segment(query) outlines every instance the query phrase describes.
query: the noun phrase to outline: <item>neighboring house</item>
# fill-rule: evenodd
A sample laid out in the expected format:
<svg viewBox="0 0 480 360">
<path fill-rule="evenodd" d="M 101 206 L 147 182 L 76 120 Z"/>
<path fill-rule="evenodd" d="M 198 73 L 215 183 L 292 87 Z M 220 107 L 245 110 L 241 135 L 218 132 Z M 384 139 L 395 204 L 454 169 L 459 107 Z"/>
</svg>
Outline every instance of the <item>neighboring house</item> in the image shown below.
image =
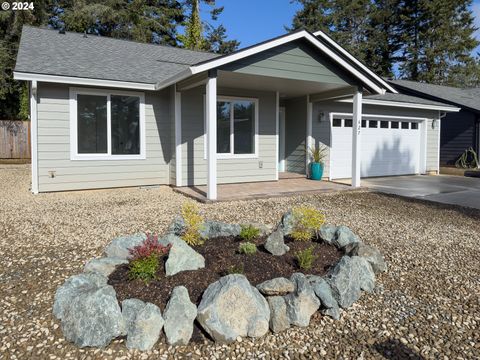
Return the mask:
<svg viewBox="0 0 480 360">
<path fill-rule="evenodd" d="M 399 91 L 403 93 L 449 104 L 460 108 L 461 110 L 456 113 L 447 113 L 441 122 L 440 163 L 443 165 L 453 165 L 466 149 L 472 147 L 478 154 L 480 150 L 480 89 L 465 89 L 421 83 L 412 81 L 400 80 L 390 81 Z"/>
<path fill-rule="evenodd" d="M 322 32 L 296 31 L 223 56 L 201 52 L 74 33 L 60 33 L 56 31 L 25 26 L 22 33 L 14 76 L 18 80 L 31 81 L 32 154 L 32 192 L 39 192 L 162 184 L 180 186 L 207 185 L 207 198 L 216 199 L 218 183 L 277 181 L 281 171 L 305 173 L 308 161 L 304 147 L 322 143 L 329 148 L 324 176 L 329 179 L 352 178 L 352 186 L 360 186 L 360 177 L 426 173 L 439 171 L 439 125 L 441 114 L 460 110 L 454 106 L 434 101 L 398 94 L 394 87 L 375 74 Z"/>
</svg>

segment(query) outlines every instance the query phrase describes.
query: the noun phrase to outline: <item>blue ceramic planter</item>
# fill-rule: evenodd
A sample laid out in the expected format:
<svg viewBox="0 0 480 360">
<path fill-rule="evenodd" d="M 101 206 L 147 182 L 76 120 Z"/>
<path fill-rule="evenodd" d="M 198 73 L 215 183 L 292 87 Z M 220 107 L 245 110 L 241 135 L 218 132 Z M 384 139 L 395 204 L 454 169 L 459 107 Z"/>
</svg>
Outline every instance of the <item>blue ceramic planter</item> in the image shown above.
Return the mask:
<svg viewBox="0 0 480 360">
<path fill-rule="evenodd" d="M 310 162 L 310 179 L 315 180 L 321 180 L 323 175 L 323 164 L 319 163 L 312 162 L 311 164 Z"/>
</svg>

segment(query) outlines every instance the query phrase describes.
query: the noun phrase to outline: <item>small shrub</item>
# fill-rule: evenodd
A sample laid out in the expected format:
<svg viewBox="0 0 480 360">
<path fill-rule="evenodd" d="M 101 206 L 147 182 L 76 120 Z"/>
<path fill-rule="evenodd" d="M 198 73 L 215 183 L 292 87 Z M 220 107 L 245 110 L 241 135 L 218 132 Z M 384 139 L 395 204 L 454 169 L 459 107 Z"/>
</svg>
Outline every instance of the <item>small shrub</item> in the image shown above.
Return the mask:
<svg viewBox="0 0 480 360">
<path fill-rule="evenodd" d="M 132 260 L 129 264 L 129 278 L 133 280 L 139 279 L 147 283 L 152 280 L 156 278 L 156 273 L 159 267 L 159 259 L 157 255 L 153 254 L 144 258 L 139 258 Z"/>
<path fill-rule="evenodd" d="M 240 238 L 248 242 L 253 240 L 259 236 L 260 232 L 261 231 L 257 228 L 251 225 L 245 225 L 247 226 L 242 225 L 240 234 Z"/>
<path fill-rule="evenodd" d="M 312 237 L 316 235 L 325 221 L 325 215 L 317 209 L 309 207 L 297 207 L 292 210 L 293 216 L 293 220 L 294 224 L 291 236 L 294 240 L 301 241 L 308 241 L 312 239 Z"/>
<path fill-rule="evenodd" d="M 245 264 L 241 263 L 237 265 L 233 265 L 228 268 L 227 273 L 228 274 L 244 274 L 244 265 Z"/>
<path fill-rule="evenodd" d="M 155 255 L 158 257 L 162 256 L 168 253 L 170 249 L 171 245 L 164 246 L 158 242 L 158 234 L 153 234 L 147 233 L 147 239 L 140 244 L 129 250 L 129 259 L 132 260 L 142 259 L 152 256 L 150 255 Z"/>
<path fill-rule="evenodd" d="M 239 246 L 239 252 L 247 255 L 251 255 L 256 253 L 257 252 L 257 248 L 255 244 L 250 242 L 244 242 L 246 243 L 241 243 Z"/>
<path fill-rule="evenodd" d="M 200 214 L 197 204 L 191 202 L 187 202 L 182 205 L 181 213 L 186 225 L 186 229 L 181 238 L 188 244 L 194 246 L 203 244 L 204 240 L 200 233 L 204 222 L 203 218 Z"/>
<path fill-rule="evenodd" d="M 296 259 L 300 268 L 306 270 L 307 270 L 311 269 L 314 261 L 315 261 L 316 257 L 313 253 L 314 247 L 313 245 L 308 248 L 302 251 L 297 252 L 295 255 L 296 255 Z"/>
<path fill-rule="evenodd" d="M 130 255 L 129 258 L 129 278 L 133 280 L 135 279 L 139 279 L 147 283 L 151 280 L 155 279 L 157 270 L 158 270 L 159 266 L 160 257 L 168 253 L 171 246 L 164 246 L 158 242 L 158 235 L 147 234 L 147 239 L 140 244 L 129 250 Z"/>
</svg>

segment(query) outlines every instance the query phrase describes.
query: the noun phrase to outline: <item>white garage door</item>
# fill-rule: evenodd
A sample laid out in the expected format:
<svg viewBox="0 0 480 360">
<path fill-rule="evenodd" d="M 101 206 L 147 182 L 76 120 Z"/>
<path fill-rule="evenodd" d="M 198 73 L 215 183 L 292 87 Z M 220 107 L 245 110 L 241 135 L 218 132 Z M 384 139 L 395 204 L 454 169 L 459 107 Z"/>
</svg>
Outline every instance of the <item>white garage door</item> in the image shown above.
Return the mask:
<svg viewBox="0 0 480 360">
<path fill-rule="evenodd" d="M 396 119 L 367 119 L 362 120 L 361 139 L 361 177 L 415 174 L 420 172 L 420 161 L 421 127 L 419 122 Z M 351 178 L 352 162 L 352 119 L 338 118 L 333 118 L 332 125 L 331 172 L 330 176 L 332 179 Z"/>
</svg>

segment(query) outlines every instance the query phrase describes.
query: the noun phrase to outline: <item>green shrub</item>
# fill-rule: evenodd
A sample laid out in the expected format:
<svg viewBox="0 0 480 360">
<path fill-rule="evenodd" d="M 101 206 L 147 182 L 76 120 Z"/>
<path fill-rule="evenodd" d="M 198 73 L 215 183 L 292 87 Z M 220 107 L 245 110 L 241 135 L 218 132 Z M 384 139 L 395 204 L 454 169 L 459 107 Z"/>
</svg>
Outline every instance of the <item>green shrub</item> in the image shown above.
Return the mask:
<svg viewBox="0 0 480 360">
<path fill-rule="evenodd" d="M 251 255 L 256 253 L 257 252 L 257 248 L 255 244 L 250 242 L 244 242 L 246 243 L 241 243 L 239 246 L 239 252 L 247 255 Z"/>
<path fill-rule="evenodd" d="M 129 276 L 131 280 L 139 279 L 147 283 L 152 280 L 156 278 L 156 273 L 159 267 L 159 257 L 155 254 L 151 254 L 150 256 L 142 258 L 138 258 L 129 262 Z"/>
<path fill-rule="evenodd" d="M 183 233 L 182 238 L 187 244 L 195 246 L 203 244 L 205 239 L 201 236 L 200 232 L 202 228 L 204 222 L 203 218 L 200 214 L 197 204 L 193 202 L 187 202 L 182 205 L 182 211 L 181 209 L 182 216 L 185 222 L 186 228 L 185 232 Z"/>
<path fill-rule="evenodd" d="M 258 237 L 260 233 L 260 230 L 257 228 L 251 225 L 242 225 L 240 234 L 240 238 L 248 242 Z"/>
<path fill-rule="evenodd" d="M 228 268 L 227 273 L 228 274 L 244 274 L 244 265 L 245 264 L 241 263 L 237 265 L 233 265 Z"/>
<path fill-rule="evenodd" d="M 297 207 L 292 210 L 293 220 L 293 229 L 291 233 L 291 237 L 295 240 L 300 241 L 308 241 L 312 239 L 312 237 L 316 236 L 321 227 L 325 221 L 325 217 L 323 213 L 318 210 L 314 208 L 308 207 Z"/>
<path fill-rule="evenodd" d="M 298 264 L 301 269 L 308 270 L 312 268 L 313 263 L 317 257 L 313 254 L 314 249 L 313 245 L 308 248 L 302 251 L 300 251 L 295 254 L 296 258 Z"/>
</svg>

